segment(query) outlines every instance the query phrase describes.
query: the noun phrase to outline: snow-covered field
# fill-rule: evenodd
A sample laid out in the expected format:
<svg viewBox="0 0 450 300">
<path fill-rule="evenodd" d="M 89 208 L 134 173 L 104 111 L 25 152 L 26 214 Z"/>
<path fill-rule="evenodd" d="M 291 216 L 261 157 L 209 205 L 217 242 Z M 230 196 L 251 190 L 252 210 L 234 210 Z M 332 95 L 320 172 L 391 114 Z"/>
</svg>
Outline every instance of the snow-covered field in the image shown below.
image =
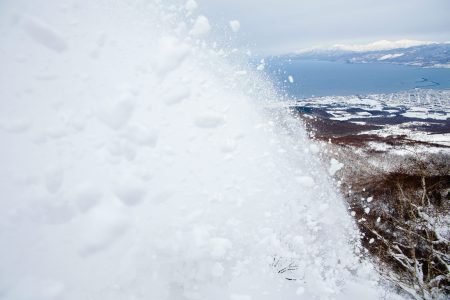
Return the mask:
<svg viewBox="0 0 450 300">
<path fill-rule="evenodd" d="M 227 63 L 227 45 L 214 44 L 214 22 L 196 13 L 197 3 L 192 0 L 167 6 L 158 1 L 41 1 L 7 0 L 0 3 L 0 252 L 0 298 L 9 300 L 88 299 L 226 299 L 234 300 L 289 299 L 379 299 L 376 276 L 367 263 L 361 263 L 356 252 L 360 251 L 355 227 L 325 168 L 320 164 L 305 133 L 283 108 L 269 114 L 260 108 L 262 99 L 277 99 L 269 84 L 241 66 Z M 238 34 L 239 22 L 232 19 L 228 35 Z"/>
<path fill-rule="evenodd" d="M 440 151 L 444 148 L 450 147 L 450 90 L 437 90 L 417 89 L 411 91 L 389 94 L 381 94 L 350 96 L 338 96 L 320 97 L 301 100 L 280 102 L 272 105 L 280 107 L 290 107 L 304 114 L 318 117 L 331 124 L 352 125 L 352 129 L 339 135 L 372 135 L 380 137 L 380 141 L 366 144 L 372 149 L 385 151 L 395 147 L 383 143 L 383 139 L 389 137 L 402 137 L 410 142 L 415 150 L 419 150 L 416 142 L 428 144 L 423 150 L 427 152 L 436 150 Z M 405 151 L 405 144 L 400 147 Z"/>
<path fill-rule="evenodd" d="M 353 108 L 363 108 L 368 110 L 381 111 L 383 110 L 389 112 L 393 109 L 403 108 L 407 112 L 418 110 L 426 114 L 438 113 L 442 116 L 435 119 L 445 120 L 450 117 L 450 90 L 415 89 L 410 91 L 386 94 L 376 94 L 349 96 L 332 96 L 320 97 L 291 101 L 280 102 L 279 104 L 292 106 L 296 104 L 305 106 L 308 105 Z M 428 118 L 421 114 L 417 117 L 424 118 Z M 433 120 L 433 114 L 429 118 Z"/>
</svg>

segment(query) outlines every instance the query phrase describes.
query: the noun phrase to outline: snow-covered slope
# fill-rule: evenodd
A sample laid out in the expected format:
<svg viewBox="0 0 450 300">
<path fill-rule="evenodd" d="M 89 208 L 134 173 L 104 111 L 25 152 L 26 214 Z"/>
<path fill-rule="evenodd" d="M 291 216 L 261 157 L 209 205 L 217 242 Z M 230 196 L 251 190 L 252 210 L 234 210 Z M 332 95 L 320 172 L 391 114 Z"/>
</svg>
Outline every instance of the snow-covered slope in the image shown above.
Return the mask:
<svg viewBox="0 0 450 300">
<path fill-rule="evenodd" d="M 195 1 L 162 8 L 159 1 L 35 1 L 10 0 L 0 3 L 0 141 L 0 299 L 228 299 L 378 299 L 376 280 L 369 268 L 359 263 L 353 249 L 357 234 L 342 202 L 336 194 L 324 170 L 315 157 L 303 130 L 291 121 L 284 110 L 267 112 L 259 108 L 258 102 L 275 96 L 266 83 L 249 72 L 246 76 L 241 67 L 227 64 L 219 53 L 226 53 L 209 46 L 211 22 L 195 13 Z"/>
</svg>

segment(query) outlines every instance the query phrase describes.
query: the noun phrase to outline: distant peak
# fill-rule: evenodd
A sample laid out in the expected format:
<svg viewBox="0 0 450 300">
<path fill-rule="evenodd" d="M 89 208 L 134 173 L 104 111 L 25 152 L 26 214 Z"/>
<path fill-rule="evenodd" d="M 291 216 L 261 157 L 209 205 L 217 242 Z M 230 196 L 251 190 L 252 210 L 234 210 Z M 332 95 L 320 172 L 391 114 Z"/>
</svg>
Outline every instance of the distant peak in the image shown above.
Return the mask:
<svg viewBox="0 0 450 300">
<path fill-rule="evenodd" d="M 380 40 L 372 43 L 364 44 L 337 44 L 332 47 L 339 50 L 359 52 L 371 51 L 388 50 L 396 49 L 401 48 L 406 48 L 423 45 L 428 45 L 437 43 L 438 42 L 428 41 L 410 40 L 404 39 L 402 40 L 393 41 L 385 40 Z"/>
<path fill-rule="evenodd" d="M 431 41 L 427 41 L 411 40 L 403 39 L 401 40 L 393 41 L 385 40 L 381 40 L 366 44 L 336 44 L 332 46 L 328 47 L 314 47 L 305 49 L 301 49 L 295 52 L 300 54 L 304 53 L 320 51 L 339 51 L 362 52 L 372 51 L 389 50 L 395 49 L 406 48 L 424 45 L 437 44 L 438 42 Z"/>
</svg>

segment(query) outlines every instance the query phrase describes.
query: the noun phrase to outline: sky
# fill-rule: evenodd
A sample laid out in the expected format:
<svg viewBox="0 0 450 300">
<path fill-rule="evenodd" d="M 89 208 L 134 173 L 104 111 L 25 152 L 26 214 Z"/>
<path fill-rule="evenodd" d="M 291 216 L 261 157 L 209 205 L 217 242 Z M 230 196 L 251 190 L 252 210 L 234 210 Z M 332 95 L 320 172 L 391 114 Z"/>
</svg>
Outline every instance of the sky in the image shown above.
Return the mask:
<svg viewBox="0 0 450 300">
<path fill-rule="evenodd" d="M 290 52 L 305 48 L 346 43 L 368 43 L 383 39 L 392 40 L 410 39 L 442 42 L 450 40 L 450 0 L 197 0 L 199 11 L 215 23 L 224 24 L 230 20 L 237 19 L 241 24 L 241 30 L 236 40 L 240 45 L 248 47 L 258 52 L 276 54 Z"/>
</svg>

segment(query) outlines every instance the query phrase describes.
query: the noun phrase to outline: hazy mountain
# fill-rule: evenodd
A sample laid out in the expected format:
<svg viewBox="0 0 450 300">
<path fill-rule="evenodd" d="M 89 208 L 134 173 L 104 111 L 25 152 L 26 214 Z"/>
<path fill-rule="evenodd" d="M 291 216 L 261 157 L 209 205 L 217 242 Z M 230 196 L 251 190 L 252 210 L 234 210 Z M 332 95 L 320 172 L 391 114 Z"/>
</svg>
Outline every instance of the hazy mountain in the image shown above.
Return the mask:
<svg viewBox="0 0 450 300">
<path fill-rule="evenodd" d="M 450 67 L 450 43 L 426 43 L 428 44 L 406 47 L 394 48 L 378 50 L 365 50 L 368 49 L 375 49 L 378 47 L 364 47 L 360 48 L 350 47 L 345 47 L 338 45 L 328 49 L 314 48 L 316 49 L 303 50 L 297 53 L 289 55 L 291 58 L 324 60 L 331 61 L 338 61 L 352 63 L 387 63 L 411 65 L 426 67 Z"/>
</svg>

